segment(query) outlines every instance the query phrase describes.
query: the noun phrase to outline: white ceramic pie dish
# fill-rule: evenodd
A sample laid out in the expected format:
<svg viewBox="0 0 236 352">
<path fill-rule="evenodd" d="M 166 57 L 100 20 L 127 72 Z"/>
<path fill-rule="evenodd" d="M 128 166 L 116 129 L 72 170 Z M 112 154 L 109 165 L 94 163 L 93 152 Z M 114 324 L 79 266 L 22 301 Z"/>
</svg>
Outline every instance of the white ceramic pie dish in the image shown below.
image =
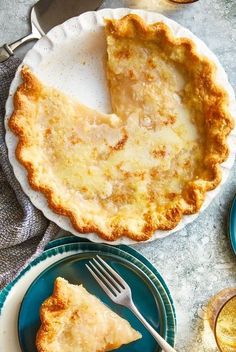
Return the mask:
<svg viewBox="0 0 236 352">
<path fill-rule="evenodd" d="M 73 18 L 54 28 L 44 37 L 38 41 L 25 57 L 22 64 L 30 67 L 42 81 L 61 90 L 70 95 L 74 96 L 86 105 L 106 113 L 111 113 L 110 98 L 105 74 L 104 61 L 106 50 L 104 30 L 104 18 L 120 18 L 129 13 L 137 13 L 149 23 L 160 21 L 165 22 L 172 30 L 177 37 L 187 37 L 192 39 L 195 43 L 199 52 L 215 62 L 217 67 L 217 80 L 227 91 L 230 97 L 230 106 L 231 114 L 236 118 L 236 104 L 233 90 L 228 81 L 226 73 L 215 56 L 200 39 L 195 36 L 188 30 L 177 23 L 159 14 L 140 10 L 122 9 L 105 9 L 95 12 L 88 12 Z M 46 199 L 42 194 L 33 190 L 28 183 L 26 170 L 20 165 L 15 156 L 15 148 L 19 139 L 9 130 L 8 120 L 13 110 L 13 96 L 21 81 L 20 74 L 21 66 L 20 66 L 11 85 L 8 99 L 6 105 L 6 139 L 9 155 L 9 159 L 13 167 L 14 172 L 24 191 L 29 197 L 34 205 L 42 211 L 47 218 L 62 228 L 78 236 L 87 238 L 95 242 L 107 242 L 94 233 L 85 234 L 78 233 L 71 224 L 68 218 L 55 213 L 48 207 Z M 221 185 L 225 182 L 234 162 L 236 151 L 236 130 L 234 129 L 228 138 L 228 143 L 230 147 L 230 154 L 227 160 L 221 165 L 223 173 L 222 183 L 214 190 L 208 193 L 201 209 L 197 214 L 184 216 L 176 228 L 170 231 L 157 231 L 149 241 L 164 237 L 183 228 L 187 224 L 196 219 L 202 211 L 206 208 L 221 189 Z M 133 240 L 123 237 L 110 244 L 134 244 Z"/>
</svg>

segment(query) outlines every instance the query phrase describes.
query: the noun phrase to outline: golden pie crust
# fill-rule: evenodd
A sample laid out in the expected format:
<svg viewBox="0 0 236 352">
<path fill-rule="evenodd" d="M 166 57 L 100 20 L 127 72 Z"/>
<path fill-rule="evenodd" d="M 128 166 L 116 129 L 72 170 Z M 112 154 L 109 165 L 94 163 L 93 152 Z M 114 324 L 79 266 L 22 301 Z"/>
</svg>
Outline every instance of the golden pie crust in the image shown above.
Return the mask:
<svg viewBox="0 0 236 352">
<path fill-rule="evenodd" d="M 128 321 L 122 318 L 105 305 L 97 298 L 91 294 L 81 285 L 73 285 L 63 278 L 59 277 L 55 281 L 53 294 L 41 305 L 40 312 L 41 325 L 36 338 L 36 344 L 38 352 L 100 352 L 111 351 L 141 338 L 141 334 L 132 328 Z"/>
<path fill-rule="evenodd" d="M 23 82 L 18 89 L 14 98 L 14 112 L 9 121 L 9 126 L 20 139 L 15 153 L 20 162 L 26 167 L 30 184 L 34 189 L 42 192 L 46 197 L 50 206 L 55 212 L 69 217 L 75 229 L 81 233 L 95 232 L 105 239 L 112 241 L 122 236 L 127 236 L 137 241 L 146 240 L 152 236 L 155 230 L 169 230 L 174 228 L 185 214 L 192 214 L 198 212 L 204 200 L 206 192 L 214 189 L 221 180 L 220 164 L 228 157 L 227 137 L 233 127 L 233 121 L 229 111 L 229 99 L 227 93 L 216 81 L 216 65 L 198 53 L 194 43 L 188 39 L 174 37 L 171 31 L 164 23 L 146 24 L 139 16 L 132 14 L 117 20 L 107 20 L 105 29 L 107 40 L 107 74 L 114 114 L 109 115 L 103 114 L 86 107 L 55 89 L 45 86 L 26 67 L 22 71 Z"/>
</svg>

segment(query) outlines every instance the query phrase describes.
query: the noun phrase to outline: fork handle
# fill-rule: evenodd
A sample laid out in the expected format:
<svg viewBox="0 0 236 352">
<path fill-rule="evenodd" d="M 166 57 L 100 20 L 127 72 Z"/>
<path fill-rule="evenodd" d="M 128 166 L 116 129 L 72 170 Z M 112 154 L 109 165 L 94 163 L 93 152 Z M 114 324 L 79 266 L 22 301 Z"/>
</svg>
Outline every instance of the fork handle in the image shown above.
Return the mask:
<svg viewBox="0 0 236 352">
<path fill-rule="evenodd" d="M 147 329 L 158 343 L 162 350 L 166 352 L 176 352 L 176 350 L 171 346 L 169 344 L 166 340 L 161 337 L 159 333 L 151 326 L 141 314 L 138 310 L 134 304 L 133 303 L 130 307 L 130 309 L 142 323 Z"/>
</svg>

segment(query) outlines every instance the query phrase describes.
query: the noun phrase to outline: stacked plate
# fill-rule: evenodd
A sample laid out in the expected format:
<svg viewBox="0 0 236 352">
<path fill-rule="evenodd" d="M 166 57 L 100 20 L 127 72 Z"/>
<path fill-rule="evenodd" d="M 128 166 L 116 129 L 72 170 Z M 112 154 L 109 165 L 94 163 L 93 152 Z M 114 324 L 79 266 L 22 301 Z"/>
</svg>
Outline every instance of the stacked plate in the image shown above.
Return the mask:
<svg viewBox="0 0 236 352">
<path fill-rule="evenodd" d="M 28 352 L 36 352 L 35 337 L 40 324 L 39 313 L 39 308 L 42 303 L 52 292 L 54 280 L 59 276 L 63 277 L 71 283 L 78 284 L 82 283 L 89 292 L 95 295 L 117 313 L 129 321 L 133 327 L 142 333 L 143 338 L 130 345 L 122 347 L 116 351 L 129 351 L 136 352 L 141 351 L 154 352 L 161 351 L 156 342 L 134 315 L 126 308 L 114 304 L 104 293 L 90 274 L 85 265 L 89 260 L 97 254 L 101 256 L 127 281 L 131 288 L 135 304 L 143 315 L 160 334 L 173 346 L 175 337 L 175 326 L 176 326 L 174 305 L 169 291 L 162 277 L 147 259 L 131 248 L 125 245 L 115 246 L 92 243 L 72 236 L 62 238 L 51 242 L 40 257 L 36 259 L 10 284 L 0 293 L 0 351 L 17 352 L 21 351 Z"/>
</svg>

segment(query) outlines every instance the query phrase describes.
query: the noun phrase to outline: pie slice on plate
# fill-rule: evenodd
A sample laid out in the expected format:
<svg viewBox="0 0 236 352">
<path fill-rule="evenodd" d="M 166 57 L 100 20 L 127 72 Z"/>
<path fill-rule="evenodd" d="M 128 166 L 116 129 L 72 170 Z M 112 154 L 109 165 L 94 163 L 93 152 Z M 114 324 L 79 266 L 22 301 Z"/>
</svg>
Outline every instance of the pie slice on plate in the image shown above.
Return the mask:
<svg viewBox="0 0 236 352">
<path fill-rule="evenodd" d="M 111 351 L 118 348 L 124 344 L 127 344 L 141 338 L 141 334 L 132 328 L 128 322 L 112 311 L 97 298 L 91 294 L 81 285 L 78 286 L 70 284 L 65 279 L 58 277 L 55 281 L 53 294 L 42 304 L 40 312 L 41 324 L 40 328 L 37 334 L 36 345 L 39 352 L 100 352 Z"/>
<path fill-rule="evenodd" d="M 137 241 L 145 240 L 151 237 L 156 229 L 167 230 L 173 229 L 179 222 L 184 214 L 192 214 L 198 212 L 204 200 L 206 192 L 215 188 L 221 181 L 220 165 L 228 156 L 227 137 L 234 125 L 228 108 L 228 95 L 217 83 L 215 65 L 206 58 L 199 55 L 193 42 L 189 39 L 175 38 L 169 28 L 163 23 L 147 24 L 138 16 L 132 14 L 117 20 L 107 20 L 105 28 L 107 41 L 107 74 L 114 114 L 106 115 L 83 105 L 53 88 L 46 86 L 36 78 L 29 69 L 23 67 L 22 74 L 23 82 L 17 90 L 14 100 L 14 112 L 9 122 L 10 127 L 19 138 L 19 142 L 16 152 L 18 158 L 28 171 L 29 182 L 33 188 L 44 193 L 48 200 L 50 207 L 57 213 L 68 216 L 76 230 L 83 233 L 96 232 L 103 238 L 111 241 L 123 236 L 127 236 Z"/>
</svg>

